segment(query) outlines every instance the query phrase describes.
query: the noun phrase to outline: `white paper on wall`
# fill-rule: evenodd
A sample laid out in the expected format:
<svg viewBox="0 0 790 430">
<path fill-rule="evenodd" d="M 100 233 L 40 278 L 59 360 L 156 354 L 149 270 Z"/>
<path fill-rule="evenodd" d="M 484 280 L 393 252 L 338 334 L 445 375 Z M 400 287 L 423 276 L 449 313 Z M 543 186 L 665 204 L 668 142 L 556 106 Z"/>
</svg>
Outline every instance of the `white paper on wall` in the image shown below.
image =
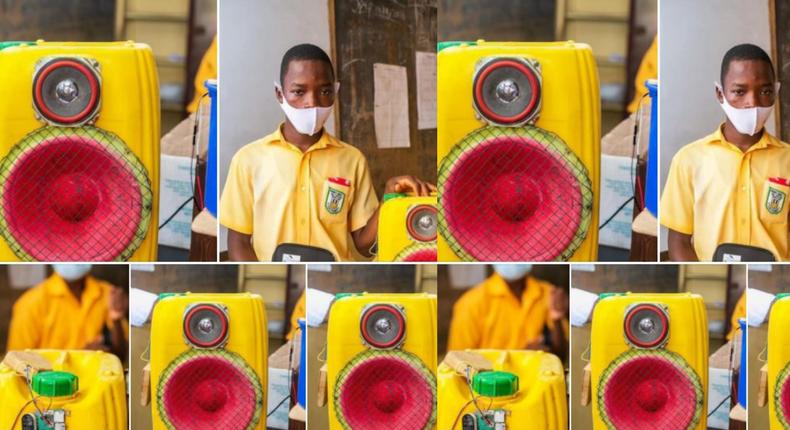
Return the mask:
<svg viewBox="0 0 790 430">
<path fill-rule="evenodd" d="M 376 140 L 379 148 L 410 148 L 409 124 L 408 87 L 407 72 L 406 67 L 379 63 L 374 63 L 374 116 Z"/>
</svg>

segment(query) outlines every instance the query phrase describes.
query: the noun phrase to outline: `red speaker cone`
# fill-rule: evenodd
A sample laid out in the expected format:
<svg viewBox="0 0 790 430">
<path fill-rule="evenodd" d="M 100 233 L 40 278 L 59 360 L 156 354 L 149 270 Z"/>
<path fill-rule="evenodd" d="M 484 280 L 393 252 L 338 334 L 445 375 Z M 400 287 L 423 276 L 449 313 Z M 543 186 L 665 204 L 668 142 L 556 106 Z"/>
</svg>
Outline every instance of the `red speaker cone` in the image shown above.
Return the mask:
<svg viewBox="0 0 790 430">
<path fill-rule="evenodd" d="M 436 404 L 435 379 L 431 371 L 413 355 L 400 351 L 375 353 L 367 352 L 362 354 L 347 365 L 339 376 L 335 391 L 335 408 L 337 416 L 345 428 L 357 430 L 378 429 L 385 428 L 395 430 L 429 429 L 434 425 Z"/>
<path fill-rule="evenodd" d="M 473 132 L 451 150 L 440 166 L 439 178 L 440 230 L 451 248 L 464 259 L 483 261 L 539 261 L 568 259 L 582 243 L 590 224 L 592 204 L 592 190 L 586 170 L 581 162 L 557 136 L 535 127 L 509 128 L 486 127 Z"/>
<path fill-rule="evenodd" d="M 774 404 L 778 420 L 787 428 L 790 428 L 790 363 L 777 376 L 774 396 Z"/>
<path fill-rule="evenodd" d="M 260 382 L 255 374 L 239 356 L 226 351 L 213 354 L 207 354 L 188 352 L 186 358 L 180 357 L 164 372 L 159 387 L 157 398 L 160 415 L 169 427 L 181 430 L 216 429 L 241 430 L 252 429 L 259 420 L 262 408 L 262 391 Z"/>
<path fill-rule="evenodd" d="M 395 261 L 412 262 L 437 262 L 437 251 L 436 244 L 420 244 L 418 243 L 406 248 L 396 256 Z"/>
<path fill-rule="evenodd" d="M 653 352 L 631 350 L 615 360 L 605 372 L 599 385 L 598 402 L 602 417 L 611 427 L 619 430 L 665 429 L 691 429 L 698 423 L 701 417 L 703 401 L 702 387 L 697 375 L 679 355 L 661 349 Z"/>
<path fill-rule="evenodd" d="M 2 232 L 14 252 L 23 260 L 56 261 L 100 261 L 128 259 L 145 236 L 150 219 L 151 201 L 151 189 L 146 170 L 122 142 L 109 133 L 89 127 L 78 129 L 62 129 L 46 127 L 29 135 L 13 148 L 0 166 L 0 176 L 3 180 L 2 191 Z"/>
</svg>

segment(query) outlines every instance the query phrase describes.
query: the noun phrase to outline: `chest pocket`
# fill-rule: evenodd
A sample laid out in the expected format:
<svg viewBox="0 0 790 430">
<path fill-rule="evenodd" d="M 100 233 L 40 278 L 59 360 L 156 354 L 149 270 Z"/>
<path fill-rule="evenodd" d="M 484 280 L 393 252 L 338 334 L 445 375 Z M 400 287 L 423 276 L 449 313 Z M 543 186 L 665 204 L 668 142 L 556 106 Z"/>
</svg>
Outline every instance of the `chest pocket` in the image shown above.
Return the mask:
<svg viewBox="0 0 790 430">
<path fill-rule="evenodd" d="M 788 193 L 790 193 L 790 181 L 784 178 L 770 178 L 764 182 L 761 200 L 760 213 L 760 217 L 763 222 L 769 224 L 786 223 L 788 219 Z"/>
<path fill-rule="evenodd" d="M 325 180 L 323 186 L 319 210 L 319 217 L 323 224 L 333 224 L 347 221 L 349 207 L 351 200 L 352 185 L 349 179 L 338 177 L 332 177 Z"/>
</svg>

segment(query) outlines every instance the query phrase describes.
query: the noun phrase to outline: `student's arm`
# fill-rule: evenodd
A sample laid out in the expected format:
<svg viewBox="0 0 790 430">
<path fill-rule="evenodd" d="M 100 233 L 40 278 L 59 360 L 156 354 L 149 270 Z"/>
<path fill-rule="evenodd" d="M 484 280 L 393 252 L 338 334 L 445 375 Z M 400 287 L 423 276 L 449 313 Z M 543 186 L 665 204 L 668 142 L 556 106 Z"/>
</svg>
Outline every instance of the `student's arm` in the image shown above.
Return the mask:
<svg viewBox="0 0 790 430">
<path fill-rule="evenodd" d="M 698 256 L 697 256 L 692 243 L 692 236 L 690 235 L 679 232 L 672 229 L 668 229 L 668 251 L 670 260 L 675 261 L 699 261 Z"/>
<path fill-rule="evenodd" d="M 407 175 L 390 178 L 386 183 L 384 193 L 406 193 L 410 192 L 418 196 L 429 196 L 431 192 L 436 192 L 436 186 L 413 176 Z M 370 257 L 370 249 L 376 241 L 378 226 L 378 218 L 379 210 L 377 207 L 365 226 L 352 232 L 352 237 L 358 251 L 365 257 Z"/>
<path fill-rule="evenodd" d="M 562 288 L 554 287 L 551 292 L 549 307 L 549 319 L 547 324 L 549 325 L 549 346 L 552 353 L 557 355 L 563 362 L 568 354 L 568 345 L 567 326 L 569 306 L 569 298 Z"/>
<path fill-rule="evenodd" d="M 227 241 L 228 247 L 228 256 L 230 261 L 258 261 L 258 260 L 251 242 L 252 235 L 246 234 L 228 228 L 228 237 Z"/>
</svg>

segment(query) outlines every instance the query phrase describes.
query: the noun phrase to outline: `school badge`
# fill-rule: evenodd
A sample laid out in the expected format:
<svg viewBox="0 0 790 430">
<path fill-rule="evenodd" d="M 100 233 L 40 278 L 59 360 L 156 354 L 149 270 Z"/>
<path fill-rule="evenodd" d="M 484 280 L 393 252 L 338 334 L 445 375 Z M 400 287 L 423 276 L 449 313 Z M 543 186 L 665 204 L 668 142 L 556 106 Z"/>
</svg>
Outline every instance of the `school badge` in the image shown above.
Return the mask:
<svg viewBox="0 0 790 430">
<path fill-rule="evenodd" d="M 769 187 L 767 196 L 765 204 L 766 208 L 769 213 L 774 215 L 779 214 L 783 209 L 786 201 L 787 193 L 773 187 Z"/>
<path fill-rule="evenodd" d="M 330 186 L 325 197 L 325 209 L 331 214 L 338 214 L 342 210 L 345 199 L 346 194 L 344 192 L 334 188 Z"/>
</svg>

